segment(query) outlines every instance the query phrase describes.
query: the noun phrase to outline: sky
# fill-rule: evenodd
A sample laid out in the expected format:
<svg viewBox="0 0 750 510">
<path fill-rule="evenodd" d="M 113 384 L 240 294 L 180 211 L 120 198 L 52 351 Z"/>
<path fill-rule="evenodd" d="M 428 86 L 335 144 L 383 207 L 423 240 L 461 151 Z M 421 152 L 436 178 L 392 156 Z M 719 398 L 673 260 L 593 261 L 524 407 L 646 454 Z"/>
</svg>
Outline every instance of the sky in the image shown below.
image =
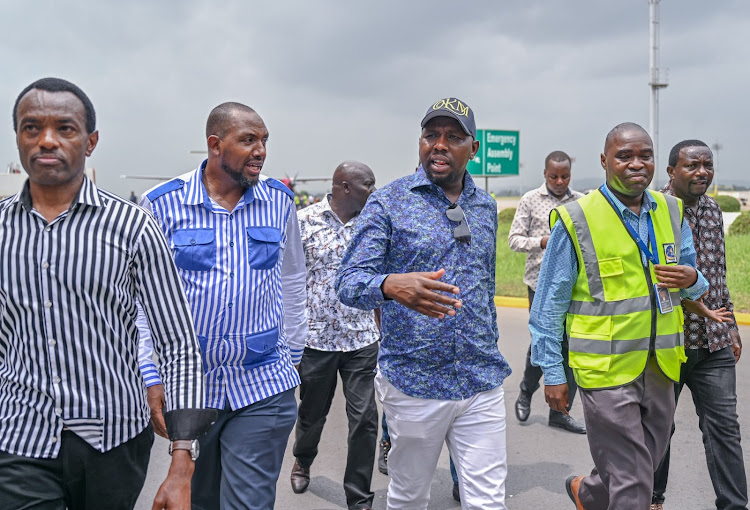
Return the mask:
<svg viewBox="0 0 750 510">
<path fill-rule="evenodd" d="M 224 0 L 34 1 L 0 0 L 0 63 L 0 112 L 6 112 L 0 127 L 0 165 L 19 161 L 11 118 L 15 98 L 26 85 L 44 76 L 58 76 L 76 83 L 88 94 L 96 108 L 100 141 L 88 164 L 96 169 L 97 185 L 124 196 L 151 188 L 155 181 L 122 179 L 121 175 L 175 176 L 195 168 L 204 156 L 190 152 L 205 150 L 205 122 L 210 109 L 227 100 L 252 106 L 263 118 L 270 132 L 265 174 L 275 177 L 329 176 L 342 160 L 359 160 L 372 167 L 379 186 L 415 170 L 421 119 L 430 105 L 444 97 L 459 97 L 473 108 L 478 128 L 520 130 L 520 176 L 490 180 L 490 188 L 530 189 L 541 184 L 544 158 L 552 150 L 564 150 L 574 158 L 572 184 L 604 180 L 599 158 L 607 131 L 620 122 L 631 121 L 649 127 L 649 9 L 647 0 L 500 1 L 380 0 L 376 2 L 279 0 L 267 2 Z M 661 92 L 657 179 L 665 183 L 668 151 L 679 140 L 694 138 L 723 145 L 716 162 L 718 183 L 750 185 L 743 154 L 750 85 L 750 2 L 739 0 L 663 0 L 660 5 L 661 65 L 670 85 Z M 320 192 L 326 186 L 309 184 L 298 187 Z"/>
</svg>

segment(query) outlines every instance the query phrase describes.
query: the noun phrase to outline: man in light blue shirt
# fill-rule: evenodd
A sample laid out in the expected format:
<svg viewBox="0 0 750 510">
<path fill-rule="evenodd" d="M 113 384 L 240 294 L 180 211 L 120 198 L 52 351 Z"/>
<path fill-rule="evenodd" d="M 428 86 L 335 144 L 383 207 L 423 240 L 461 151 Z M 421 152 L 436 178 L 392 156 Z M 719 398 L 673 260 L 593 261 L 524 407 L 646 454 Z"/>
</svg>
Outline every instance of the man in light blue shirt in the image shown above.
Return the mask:
<svg viewBox="0 0 750 510">
<path fill-rule="evenodd" d="M 217 423 L 200 439 L 201 451 L 192 481 L 193 509 L 231 508 L 268 509 L 274 506 L 276 485 L 288 438 L 296 419 L 296 403 L 293 391 L 300 381 L 295 367 L 301 359 L 308 328 L 306 316 L 305 263 L 292 192 L 280 182 L 260 175 L 266 155 L 268 132 L 262 119 L 253 109 L 238 103 L 222 103 L 210 113 L 206 128 L 208 158 L 198 169 L 154 188 L 141 199 L 141 205 L 150 210 L 164 232 L 174 256 L 191 309 L 200 346 L 206 380 L 206 406 L 220 410 Z M 153 383 L 147 355 L 142 355 L 142 373 Z"/>
</svg>

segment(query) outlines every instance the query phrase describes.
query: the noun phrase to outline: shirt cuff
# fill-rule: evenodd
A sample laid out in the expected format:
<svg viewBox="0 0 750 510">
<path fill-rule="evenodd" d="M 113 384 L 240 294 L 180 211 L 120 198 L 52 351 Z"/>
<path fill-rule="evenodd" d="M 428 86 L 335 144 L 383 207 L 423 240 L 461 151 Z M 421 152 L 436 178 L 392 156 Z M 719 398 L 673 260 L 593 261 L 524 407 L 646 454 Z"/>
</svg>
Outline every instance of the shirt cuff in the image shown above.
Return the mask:
<svg viewBox="0 0 750 510">
<path fill-rule="evenodd" d="M 557 385 L 567 383 L 567 379 L 565 373 L 563 365 L 559 364 L 543 368 L 544 378 L 544 385 Z"/>
<path fill-rule="evenodd" d="M 154 363 L 148 363 L 140 366 L 140 370 L 145 384 L 147 388 L 155 385 L 162 384 L 158 371 Z"/>
<path fill-rule="evenodd" d="M 195 439 L 205 433 L 216 420 L 218 416 L 218 409 L 179 409 L 170 411 L 164 414 L 165 422 L 170 440 L 190 440 Z"/>
<path fill-rule="evenodd" d="M 700 298 L 704 294 L 708 291 L 709 285 L 707 281 L 700 271 L 696 270 L 698 277 L 695 283 L 691 286 L 687 288 L 679 290 L 681 297 L 690 300 L 695 300 Z"/>
<path fill-rule="evenodd" d="M 293 365 L 299 365 L 301 361 L 304 351 L 304 349 L 298 351 L 290 349 L 290 354 Z"/>
<path fill-rule="evenodd" d="M 376 308 L 385 301 L 390 299 L 385 297 L 382 291 L 382 286 L 384 281 L 390 274 L 385 274 L 383 275 L 379 275 L 372 278 L 369 283 L 369 289 L 370 299 L 375 301 L 378 303 L 372 309 Z"/>
</svg>

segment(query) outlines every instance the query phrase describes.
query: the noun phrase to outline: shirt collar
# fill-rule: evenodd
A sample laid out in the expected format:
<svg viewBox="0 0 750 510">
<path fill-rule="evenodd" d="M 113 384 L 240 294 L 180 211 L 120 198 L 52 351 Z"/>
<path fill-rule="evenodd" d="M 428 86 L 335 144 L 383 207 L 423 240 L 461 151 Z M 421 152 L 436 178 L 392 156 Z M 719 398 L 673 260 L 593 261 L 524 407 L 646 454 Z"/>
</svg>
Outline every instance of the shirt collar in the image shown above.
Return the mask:
<svg viewBox="0 0 750 510">
<path fill-rule="evenodd" d="M 187 205 L 203 205 L 208 211 L 212 210 L 211 201 L 209 196 L 202 181 L 202 176 L 208 160 L 204 160 L 201 164 L 185 183 L 185 194 L 184 203 Z M 237 207 L 246 205 L 252 202 L 256 198 L 260 200 L 270 202 L 271 198 L 265 178 L 261 177 L 256 185 L 247 188 Z"/>
<path fill-rule="evenodd" d="M 538 189 L 541 195 L 549 196 L 558 200 L 562 200 L 563 199 L 559 199 L 550 193 L 548 187 L 547 188 L 546 183 L 545 181 Z M 572 192 L 569 186 L 566 190 L 566 193 L 564 198 L 568 198 L 572 197 Z"/>
<path fill-rule="evenodd" d="M 358 214 L 354 216 L 345 224 L 332 208 L 330 204 L 331 193 L 327 193 L 321 201 L 314 205 L 319 207 L 322 213 L 322 214 L 326 214 L 335 219 L 336 222 L 343 225 L 351 224 L 358 216 Z"/>
<path fill-rule="evenodd" d="M 409 189 L 413 190 L 419 187 L 428 187 L 436 190 L 438 189 L 444 194 L 443 190 L 438 186 L 429 180 L 421 164 L 420 165 L 412 176 L 411 182 L 409 185 Z M 468 171 L 465 171 L 464 176 L 463 189 L 461 195 L 470 196 L 474 194 L 476 190 L 476 186 L 471 176 Z"/>
<path fill-rule="evenodd" d="M 104 204 L 94 183 L 88 177 L 84 172 L 82 185 L 78 194 L 71 204 L 68 210 L 71 210 L 75 205 L 80 204 L 89 205 L 93 207 L 102 207 Z M 11 200 L 11 204 L 20 203 L 27 212 L 33 209 L 32 199 L 30 193 L 30 180 L 27 178 L 20 192 L 15 195 Z"/>
<path fill-rule="evenodd" d="M 628 213 L 635 216 L 635 213 L 622 203 L 609 189 L 605 182 L 605 184 L 602 188 L 611 201 L 623 216 Z M 641 215 L 645 211 L 649 210 L 654 211 L 657 209 L 657 203 L 653 198 L 649 189 L 644 191 L 643 200 L 641 210 Z"/>
</svg>

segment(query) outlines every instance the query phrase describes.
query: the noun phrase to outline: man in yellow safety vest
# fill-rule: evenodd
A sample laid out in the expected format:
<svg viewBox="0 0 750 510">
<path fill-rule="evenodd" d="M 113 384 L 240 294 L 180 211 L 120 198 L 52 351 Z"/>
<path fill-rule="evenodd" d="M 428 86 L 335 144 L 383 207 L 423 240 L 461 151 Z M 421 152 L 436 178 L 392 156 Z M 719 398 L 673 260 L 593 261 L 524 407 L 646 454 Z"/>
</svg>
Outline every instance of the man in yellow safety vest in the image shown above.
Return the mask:
<svg viewBox="0 0 750 510">
<path fill-rule="evenodd" d="M 565 326 L 569 341 L 569 361 L 579 387 L 594 468 L 589 476 L 570 477 L 566 482 L 566 490 L 578 509 L 642 509 L 650 506 L 654 472 L 667 446 L 675 407 L 673 384 L 679 380 L 680 366 L 684 361 L 682 299 L 699 300 L 709 284 L 695 267 L 696 256 L 690 227 L 683 220 L 683 205 L 679 199 L 647 190 L 654 173 L 653 145 L 650 136 L 638 124 L 626 123 L 614 127 L 607 136 L 601 161 L 606 174 L 606 184 L 577 201 L 558 207 L 550 214 L 552 227 L 530 316 L 532 340 L 532 362 L 544 370 L 545 397 L 551 408 L 566 413 L 568 393 L 560 346 Z"/>
</svg>

